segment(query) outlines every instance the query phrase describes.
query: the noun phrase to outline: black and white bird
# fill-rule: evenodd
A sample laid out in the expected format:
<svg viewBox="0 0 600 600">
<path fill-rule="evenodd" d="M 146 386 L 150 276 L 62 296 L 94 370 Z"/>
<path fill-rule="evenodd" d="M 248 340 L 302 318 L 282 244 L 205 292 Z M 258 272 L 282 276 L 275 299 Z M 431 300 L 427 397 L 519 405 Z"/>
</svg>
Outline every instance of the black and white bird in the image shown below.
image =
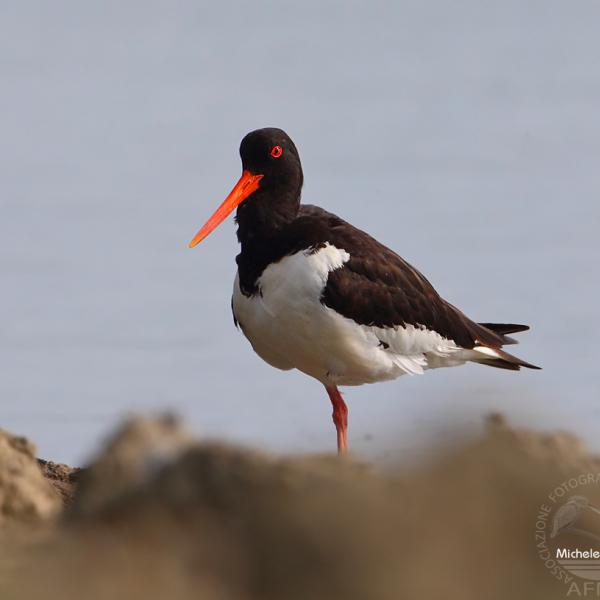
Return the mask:
<svg viewBox="0 0 600 600">
<path fill-rule="evenodd" d="M 516 342 L 507 335 L 527 330 L 525 325 L 474 322 L 440 296 L 422 274 L 395 253 L 361 230 L 319 207 L 300 203 L 303 173 L 297 148 L 286 132 L 276 128 L 264 128 L 248 133 L 241 142 L 242 176 L 229 195 L 188 245 L 194 248 L 236 208 L 237 235 L 242 248 L 236 259 L 238 269 L 233 288 L 232 307 L 234 319 L 258 355 L 272 366 L 285 370 L 296 368 L 320 381 L 325 387 L 332 403 L 339 452 L 346 452 L 348 411 L 337 386 L 352 386 L 394 379 L 405 374 L 421 374 L 428 369 L 461 365 L 469 361 L 503 369 L 538 368 L 504 351 L 502 346 Z"/>
</svg>

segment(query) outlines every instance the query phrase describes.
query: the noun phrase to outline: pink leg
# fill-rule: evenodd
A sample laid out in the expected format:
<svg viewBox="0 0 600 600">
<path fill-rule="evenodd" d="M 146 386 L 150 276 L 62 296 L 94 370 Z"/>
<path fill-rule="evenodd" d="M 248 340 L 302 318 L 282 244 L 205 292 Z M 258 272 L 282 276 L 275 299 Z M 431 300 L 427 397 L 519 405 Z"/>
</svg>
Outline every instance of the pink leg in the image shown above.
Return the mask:
<svg viewBox="0 0 600 600">
<path fill-rule="evenodd" d="M 337 438 L 338 454 L 345 454 L 348 449 L 347 439 L 348 421 L 348 409 L 336 385 L 325 386 L 333 407 L 333 421 L 335 425 L 337 433 Z"/>
</svg>

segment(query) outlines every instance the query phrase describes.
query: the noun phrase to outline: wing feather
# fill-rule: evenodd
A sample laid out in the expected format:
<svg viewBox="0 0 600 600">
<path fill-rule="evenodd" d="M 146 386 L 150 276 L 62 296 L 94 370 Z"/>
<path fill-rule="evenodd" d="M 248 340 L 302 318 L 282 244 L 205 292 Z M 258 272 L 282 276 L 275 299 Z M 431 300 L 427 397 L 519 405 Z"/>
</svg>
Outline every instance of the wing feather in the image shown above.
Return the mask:
<svg viewBox="0 0 600 600">
<path fill-rule="evenodd" d="M 504 337 L 468 319 L 462 312 L 442 298 L 420 272 L 394 252 L 367 234 L 339 218 L 317 207 L 305 205 L 302 212 L 303 219 L 318 218 L 321 223 L 325 220 L 328 224 L 328 240 L 335 246 L 349 253 L 351 258 L 340 268 L 330 273 L 322 295 L 322 303 L 362 325 L 390 327 L 411 325 L 434 331 L 464 348 L 470 349 L 479 344 L 500 347 L 504 344 Z"/>
</svg>

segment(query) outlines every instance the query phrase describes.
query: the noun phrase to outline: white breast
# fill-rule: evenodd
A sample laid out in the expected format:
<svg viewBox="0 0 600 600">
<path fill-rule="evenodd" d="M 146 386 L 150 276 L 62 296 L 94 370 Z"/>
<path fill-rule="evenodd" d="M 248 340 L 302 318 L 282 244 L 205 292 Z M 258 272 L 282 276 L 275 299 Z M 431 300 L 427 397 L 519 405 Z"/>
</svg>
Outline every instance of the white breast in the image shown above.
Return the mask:
<svg viewBox="0 0 600 600">
<path fill-rule="evenodd" d="M 314 377 L 325 384 L 356 385 L 394 378 L 406 373 L 422 373 L 424 369 L 463 363 L 459 354 L 461 349 L 435 332 L 412 326 L 387 328 L 361 325 L 343 316 L 321 303 L 321 296 L 330 272 L 343 266 L 351 256 L 344 250 L 328 244 L 315 252 L 304 251 L 288 256 L 268 266 L 257 282 L 259 292 L 249 298 L 241 293 L 237 275 L 234 284 L 232 304 L 234 315 L 257 354 L 271 365 L 281 369 L 296 368 Z"/>
</svg>

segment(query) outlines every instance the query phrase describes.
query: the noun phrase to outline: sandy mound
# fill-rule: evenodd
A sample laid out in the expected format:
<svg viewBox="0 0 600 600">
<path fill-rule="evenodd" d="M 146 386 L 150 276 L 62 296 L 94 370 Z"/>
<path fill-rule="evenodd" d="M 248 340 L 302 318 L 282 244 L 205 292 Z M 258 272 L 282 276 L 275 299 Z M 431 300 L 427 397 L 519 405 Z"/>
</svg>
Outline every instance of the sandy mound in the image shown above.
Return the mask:
<svg viewBox="0 0 600 600">
<path fill-rule="evenodd" d="M 74 498 L 50 537 L 34 545 L 16 572 L 4 578 L 0 598 L 87 599 L 229 599 L 368 600 L 408 598 L 564 598 L 570 588 L 551 574 L 538 555 L 535 536 L 536 516 L 552 491 L 570 477 L 600 472 L 600 464 L 573 436 L 512 430 L 495 416 L 485 436 L 465 446 L 449 449 L 426 465 L 381 472 L 359 463 L 330 456 L 291 458 L 271 456 L 228 446 L 195 442 L 173 419 L 137 420 L 125 424 L 108 443 L 106 449 L 79 478 Z M 599 484 L 584 489 L 589 501 L 600 506 Z"/>
<path fill-rule="evenodd" d="M 4 430 L 0 430 L 0 522 L 30 521 L 50 518 L 58 513 L 61 507 L 60 499 L 54 488 L 43 475 L 38 466 L 35 456 L 35 446 L 23 437 L 14 436 Z"/>
<path fill-rule="evenodd" d="M 82 470 L 78 468 L 74 468 L 64 464 L 44 460 L 38 458 L 37 461 L 43 475 L 52 485 L 60 497 L 65 506 L 71 503 L 80 474 Z"/>
</svg>

